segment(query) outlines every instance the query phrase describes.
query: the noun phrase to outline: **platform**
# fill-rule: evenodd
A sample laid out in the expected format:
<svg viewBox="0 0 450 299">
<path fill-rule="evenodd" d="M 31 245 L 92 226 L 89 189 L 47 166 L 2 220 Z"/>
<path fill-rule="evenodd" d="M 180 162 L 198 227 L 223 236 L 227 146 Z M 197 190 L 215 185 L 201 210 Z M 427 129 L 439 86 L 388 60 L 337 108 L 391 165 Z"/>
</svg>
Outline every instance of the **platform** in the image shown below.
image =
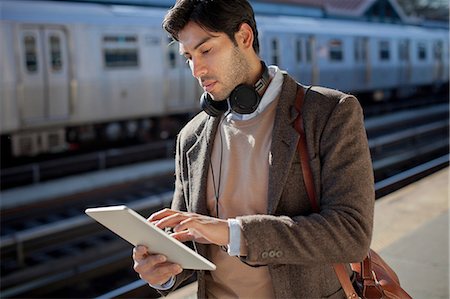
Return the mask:
<svg viewBox="0 0 450 299">
<path fill-rule="evenodd" d="M 446 168 L 402 189 L 376 201 L 375 212 L 374 233 L 371 247 L 377 251 L 392 267 L 398 274 L 402 285 L 410 294 L 414 298 L 449 299 L 449 169 Z"/>
<path fill-rule="evenodd" d="M 62 178 L 27 186 L 22 186 L 5 190 L 0 193 L 0 205 L 2 209 L 12 208 L 39 201 L 49 200 L 58 197 L 67 196 L 113 185 L 130 182 L 148 177 L 156 176 L 174 172 L 174 159 L 166 159 L 162 160 L 152 161 L 106 169 L 89 173 L 85 173 Z"/>
<path fill-rule="evenodd" d="M 375 249 L 392 267 L 399 276 L 402 285 L 414 299 L 449 299 L 449 293 L 449 169 L 445 168 L 417 182 L 377 200 L 375 206 L 374 234 L 371 248 Z M 165 298 L 174 299 L 188 299 L 195 298 L 196 285 L 192 284 L 175 292 Z"/>
</svg>

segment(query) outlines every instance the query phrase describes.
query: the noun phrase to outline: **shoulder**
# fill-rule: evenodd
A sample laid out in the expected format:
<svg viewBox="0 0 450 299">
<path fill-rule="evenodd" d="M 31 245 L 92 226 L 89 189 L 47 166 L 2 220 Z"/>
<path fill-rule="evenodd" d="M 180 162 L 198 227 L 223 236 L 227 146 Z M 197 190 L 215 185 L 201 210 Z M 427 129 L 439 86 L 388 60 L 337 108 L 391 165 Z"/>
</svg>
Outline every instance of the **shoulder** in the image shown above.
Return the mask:
<svg viewBox="0 0 450 299">
<path fill-rule="evenodd" d="M 190 143 L 195 142 L 202 133 L 206 126 L 208 122 L 208 116 L 205 112 L 201 111 L 188 122 L 181 130 L 178 135 L 178 141 L 182 143 Z"/>
<path fill-rule="evenodd" d="M 298 82 L 287 73 L 284 73 L 284 80 L 281 94 L 287 98 L 291 98 L 290 102 L 293 106 L 298 88 L 303 88 L 305 92 L 305 95 L 303 107 L 303 113 L 309 114 L 328 115 L 336 108 L 340 106 L 344 106 L 352 109 L 361 110 L 359 102 L 356 97 L 338 90 L 321 86 L 307 86 Z"/>
<path fill-rule="evenodd" d="M 351 94 L 347 94 L 338 90 L 319 86 L 313 86 L 305 89 L 304 112 L 306 117 L 311 114 L 317 117 L 327 119 L 334 113 L 339 112 L 344 114 L 351 114 L 362 115 L 362 108 L 357 98 Z"/>
<path fill-rule="evenodd" d="M 346 104 L 351 105 L 360 106 L 358 101 L 355 96 L 343 92 L 338 90 L 324 87 L 320 86 L 312 86 L 306 89 L 307 95 L 305 101 L 311 101 L 316 104 L 335 106 L 341 104 Z"/>
</svg>

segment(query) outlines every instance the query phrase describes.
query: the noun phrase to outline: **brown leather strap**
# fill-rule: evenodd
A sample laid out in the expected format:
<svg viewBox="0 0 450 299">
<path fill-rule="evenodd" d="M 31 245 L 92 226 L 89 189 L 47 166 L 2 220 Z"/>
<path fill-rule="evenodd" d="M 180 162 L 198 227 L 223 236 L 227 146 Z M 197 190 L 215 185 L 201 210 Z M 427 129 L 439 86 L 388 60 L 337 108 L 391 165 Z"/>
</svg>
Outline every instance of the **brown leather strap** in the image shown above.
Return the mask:
<svg viewBox="0 0 450 299">
<path fill-rule="evenodd" d="M 339 264 L 333 264 L 333 267 L 335 272 L 337 276 L 346 295 L 346 298 L 350 299 L 354 298 L 358 298 L 358 296 L 353 286 L 343 263 Z"/>
<path fill-rule="evenodd" d="M 316 195 L 313 177 L 309 161 L 308 149 L 307 149 L 305 132 L 304 131 L 302 113 L 303 101 L 305 93 L 303 87 L 299 86 L 297 91 L 297 95 L 295 105 L 296 110 L 298 111 L 298 115 L 294 122 L 294 127 L 299 135 L 299 141 L 297 145 L 297 150 L 299 154 L 303 174 L 303 178 L 310 203 L 314 212 L 319 212 L 319 207 L 316 199 Z"/>
<path fill-rule="evenodd" d="M 300 158 L 303 175 L 303 179 L 305 184 L 308 197 L 313 211 L 317 213 L 320 212 L 317 200 L 313 177 L 309 161 L 309 157 L 306 142 L 306 137 L 304 131 L 302 114 L 302 110 L 305 93 L 303 87 L 299 86 L 297 92 L 295 107 L 298 112 L 298 116 L 294 122 L 294 127 L 300 136 L 297 146 L 297 150 Z M 345 264 L 333 264 L 333 267 L 345 293 L 347 298 L 351 299 L 354 298 L 358 298 L 357 294 L 354 289 L 344 265 Z M 306 93 L 308 93 L 309 87 Z"/>
</svg>

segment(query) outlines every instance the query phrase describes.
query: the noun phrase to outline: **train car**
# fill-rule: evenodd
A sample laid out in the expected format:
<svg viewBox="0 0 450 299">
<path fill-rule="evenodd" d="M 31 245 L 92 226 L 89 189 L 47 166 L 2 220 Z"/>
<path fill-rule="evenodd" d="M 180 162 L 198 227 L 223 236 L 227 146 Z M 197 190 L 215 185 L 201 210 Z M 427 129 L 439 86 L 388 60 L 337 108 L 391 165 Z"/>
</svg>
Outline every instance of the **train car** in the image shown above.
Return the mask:
<svg viewBox="0 0 450 299">
<path fill-rule="evenodd" d="M 259 17 L 258 23 L 261 34 L 261 55 L 266 61 L 276 64 L 285 69 L 304 84 L 321 85 L 336 88 L 356 94 L 371 93 L 378 99 L 386 98 L 387 94 L 395 94 L 397 97 L 410 94 L 419 87 L 432 86 L 437 89 L 448 83 L 449 77 L 449 45 L 448 30 L 431 29 L 395 24 L 381 24 L 338 20 L 302 18 L 286 16 Z"/>
<path fill-rule="evenodd" d="M 1 1 L 2 17 L 0 29 L 1 108 L 2 151 L 10 151 L 13 156 L 31 155 L 77 148 L 80 144 L 103 140 L 111 140 L 147 135 L 151 132 L 157 132 L 157 137 L 166 138 L 178 132 L 184 115 L 197 111 L 201 89 L 192 77 L 189 69 L 180 55 L 176 44 L 170 44 L 167 36 L 161 28 L 161 22 L 166 10 L 104 5 L 37 1 Z"/>
<path fill-rule="evenodd" d="M 145 140 L 173 137 L 188 118 L 199 110 L 198 99 L 202 92 L 178 50 L 177 43 L 171 43 L 160 24 L 167 9 L 85 3 L 17 0 L 1 0 L 0 41 L 0 66 L 2 73 L 0 80 L 0 118 L 2 149 L 2 161 L 11 157 L 27 156 L 78 149 L 86 144 L 134 139 Z M 257 15 L 257 21 L 260 33 L 261 57 L 269 64 L 276 64 L 288 71 L 302 83 L 327 86 L 354 93 L 369 93 L 377 95 L 389 93 L 406 94 L 421 86 L 439 86 L 448 83 L 448 30 L 429 29 L 395 24 L 370 24 L 362 22 L 301 17 Z"/>
</svg>

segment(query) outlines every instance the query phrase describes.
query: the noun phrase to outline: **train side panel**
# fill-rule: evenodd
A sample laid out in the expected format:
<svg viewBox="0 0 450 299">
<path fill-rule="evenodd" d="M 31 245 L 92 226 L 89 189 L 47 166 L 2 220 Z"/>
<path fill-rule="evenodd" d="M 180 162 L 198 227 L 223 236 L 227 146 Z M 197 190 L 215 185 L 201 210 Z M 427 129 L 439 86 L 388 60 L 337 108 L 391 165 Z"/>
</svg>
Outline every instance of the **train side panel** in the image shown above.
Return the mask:
<svg viewBox="0 0 450 299">
<path fill-rule="evenodd" d="M 12 46 L 14 43 L 14 31 L 11 22 L 1 21 L 0 26 L 0 40 L 2 41 L 0 44 L 0 68 L 1 72 L 0 81 L 0 126 L 1 132 L 9 132 L 17 130 L 20 126 L 18 108 L 16 100 L 16 82 L 17 72 L 15 63 L 17 54 Z"/>
<path fill-rule="evenodd" d="M 338 20 L 315 20 L 298 17 L 266 17 L 258 17 L 261 44 L 262 46 L 261 55 L 267 62 L 277 64 L 291 73 L 296 79 L 305 84 L 323 85 L 349 92 L 364 93 L 373 93 L 377 99 L 386 99 L 395 92 L 398 97 L 409 95 L 418 88 L 432 85 L 441 86 L 448 83 L 448 31 L 393 24 L 375 24 L 359 22 Z M 310 48 L 309 60 L 305 58 Z"/>
<path fill-rule="evenodd" d="M 160 115 L 165 113 L 165 105 L 163 99 L 163 93 L 160 87 L 163 79 L 161 36 L 147 29 L 112 27 L 107 28 L 87 25 L 80 25 L 76 39 L 78 44 L 77 62 L 77 75 L 75 79 L 77 89 L 73 107 L 75 108 L 71 122 L 75 124 L 93 120 L 100 122 L 137 117 Z"/>
</svg>

